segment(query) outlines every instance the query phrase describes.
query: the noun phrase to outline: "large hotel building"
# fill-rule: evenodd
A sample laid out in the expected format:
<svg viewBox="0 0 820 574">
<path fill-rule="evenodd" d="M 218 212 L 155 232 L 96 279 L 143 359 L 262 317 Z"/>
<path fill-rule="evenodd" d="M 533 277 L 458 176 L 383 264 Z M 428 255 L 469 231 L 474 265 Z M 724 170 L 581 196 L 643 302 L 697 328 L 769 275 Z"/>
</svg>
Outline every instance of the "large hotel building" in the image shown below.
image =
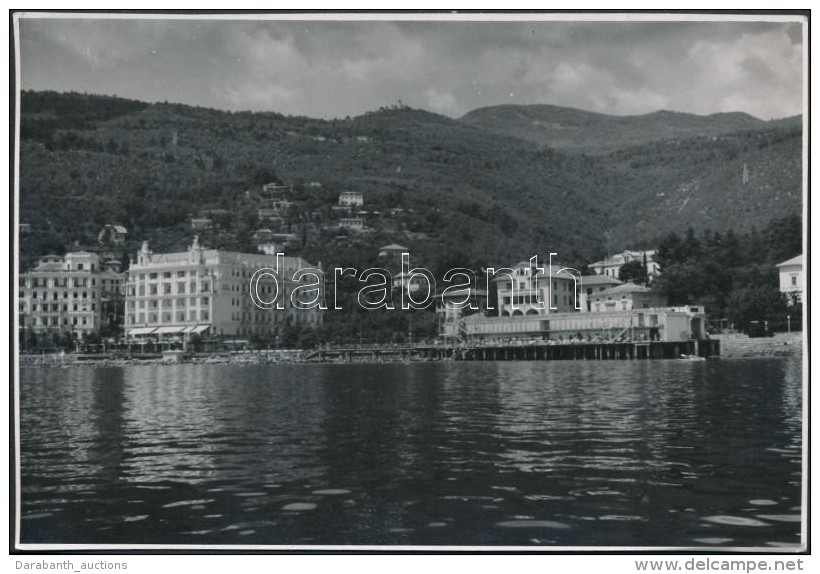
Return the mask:
<svg viewBox="0 0 820 574">
<path fill-rule="evenodd" d="M 118 323 L 122 292 L 125 275 L 117 272 L 116 268 L 102 263 L 98 254 L 85 251 L 74 251 L 63 256 L 49 255 L 40 258 L 36 267 L 19 276 L 18 318 L 21 330 L 35 333 L 54 332 L 72 333 L 81 338 L 101 330 L 105 325 Z"/>
<path fill-rule="evenodd" d="M 298 308 L 291 302 L 291 294 L 297 286 L 312 283 L 308 277 L 299 277 L 298 270 L 316 268 L 301 258 L 272 255 L 232 252 L 203 248 L 195 237 L 188 251 L 169 253 L 153 253 L 145 241 L 129 270 L 126 295 L 125 332 L 127 337 L 197 334 L 219 336 L 278 335 L 286 324 L 316 325 L 322 322 L 322 311 L 318 307 Z M 259 308 L 251 298 L 250 285 L 255 273 L 261 269 L 275 269 L 277 273 L 263 275 L 255 288 L 261 301 L 276 298 L 282 303 L 271 309 Z"/>
</svg>

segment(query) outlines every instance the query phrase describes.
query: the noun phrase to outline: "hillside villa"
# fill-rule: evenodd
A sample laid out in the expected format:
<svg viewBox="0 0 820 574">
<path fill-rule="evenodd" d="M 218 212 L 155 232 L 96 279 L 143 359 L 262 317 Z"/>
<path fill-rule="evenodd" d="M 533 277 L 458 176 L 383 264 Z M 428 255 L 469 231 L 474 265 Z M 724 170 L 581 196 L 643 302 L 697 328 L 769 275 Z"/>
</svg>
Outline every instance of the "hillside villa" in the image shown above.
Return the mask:
<svg viewBox="0 0 820 574">
<path fill-rule="evenodd" d="M 800 254 L 777 265 L 779 276 L 779 281 L 780 291 L 787 296 L 790 304 L 797 302 L 801 302 L 803 298 L 804 281 L 803 274 L 803 254 Z"/>
<path fill-rule="evenodd" d="M 619 277 L 620 268 L 625 264 L 633 261 L 637 261 L 643 264 L 645 256 L 646 260 L 647 274 L 651 279 L 660 273 L 659 265 L 653 260 L 657 250 L 635 251 L 627 250 L 621 253 L 616 254 L 603 260 L 592 263 L 587 266 L 597 274 L 615 278 Z"/>
</svg>

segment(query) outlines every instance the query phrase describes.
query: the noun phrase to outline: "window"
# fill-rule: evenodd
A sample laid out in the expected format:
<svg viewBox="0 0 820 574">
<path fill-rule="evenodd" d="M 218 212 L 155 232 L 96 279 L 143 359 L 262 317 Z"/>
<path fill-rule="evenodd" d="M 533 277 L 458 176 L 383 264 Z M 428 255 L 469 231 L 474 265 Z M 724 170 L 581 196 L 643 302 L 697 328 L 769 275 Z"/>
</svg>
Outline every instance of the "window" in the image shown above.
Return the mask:
<svg viewBox="0 0 820 574">
<path fill-rule="evenodd" d="M 154 280 L 158 278 L 158 274 L 156 273 L 150 273 L 149 275 L 149 279 Z"/>
<path fill-rule="evenodd" d="M 207 306 L 209 303 L 209 298 L 207 297 L 202 297 L 201 299 L 201 303 L 203 306 Z"/>
<path fill-rule="evenodd" d="M 170 279 L 172 275 L 170 271 L 167 271 L 163 273 L 163 278 Z"/>
<path fill-rule="evenodd" d="M 138 295 L 141 296 L 145 296 L 145 286 L 143 285 L 139 285 L 138 290 Z"/>
<path fill-rule="evenodd" d="M 201 292 L 208 292 L 210 289 L 210 283 L 208 282 L 202 282 L 201 285 Z"/>
<path fill-rule="evenodd" d="M 184 278 L 185 276 L 185 271 L 183 270 L 179 271 L 177 271 L 176 276 L 179 278 Z"/>
<path fill-rule="evenodd" d="M 37 299 L 38 297 L 38 293 L 37 291 L 33 291 L 32 294 L 32 299 Z"/>
<path fill-rule="evenodd" d="M 796 274 L 792 274 L 790 277 L 791 281 L 791 286 L 797 286 L 797 278 L 798 278 Z"/>
<path fill-rule="evenodd" d="M 150 285 L 149 288 L 149 294 L 151 295 L 155 295 L 158 293 L 157 286 L 158 285 Z"/>
<path fill-rule="evenodd" d="M 171 287 L 172 287 L 170 283 L 164 283 L 163 286 L 163 294 L 171 294 Z"/>
<path fill-rule="evenodd" d="M 77 266 L 78 270 L 83 270 L 84 268 L 84 264 L 80 263 Z"/>
<path fill-rule="evenodd" d="M 186 305 L 186 299 L 184 298 L 178 298 L 176 302 L 176 306 L 179 307 L 185 307 Z"/>
<path fill-rule="evenodd" d="M 210 320 L 209 319 L 209 314 L 207 310 L 202 310 L 201 313 L 201 320 L 206 321 Z"/>
<path fill-rule="evenodd" d="M 185 282 L 178 282 L 177 285 L 177 293 L 185 293 Z"/>
</svg>

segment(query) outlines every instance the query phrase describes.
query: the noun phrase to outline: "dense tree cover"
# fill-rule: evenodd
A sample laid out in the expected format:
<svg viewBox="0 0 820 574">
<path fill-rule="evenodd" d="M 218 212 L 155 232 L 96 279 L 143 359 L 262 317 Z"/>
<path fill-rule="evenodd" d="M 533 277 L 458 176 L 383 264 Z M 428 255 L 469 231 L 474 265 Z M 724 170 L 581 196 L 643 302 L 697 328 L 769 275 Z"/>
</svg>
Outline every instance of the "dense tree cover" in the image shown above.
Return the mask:
<svg viewBox="0 0 820 574">
<path fill-rule="evenodd" d="M 618 278 L 624 282 L 629 282 L 641 285 L 646 285 L 649 283 L 649 279 L 646 266 L 643 262 L 637 260 L 628 262 L 621 266 L 618 272 Z"/>
<path fill-rule="evenodd" d="M 791 316 L 794 326 L 801 313 L 800 305 L 790 306 L 779 290 L 779 277 L 776 265 L 802 252 L 802 226 L 799 217 L 794 216 L 774 221 L 761 230 L 753 230 L 744 234 L 737 234 L 731 229 L 723 233 L 707 231 L 698 235 L 691 229 L 682 237 L 674 233 L 667 234 L 660 242 L 655 257 L 661 268 L 661 275 L 654 280 L 653 286 L 668 295 L 671 304 L 704 304 L 713 323 L 724 318 L 736 328 L 746 329 L 750 321 L 768 320 L 775 328 L 785 329 L 787 314 Z"/>
<path fill-rule="evenodd" d="M 403 237 L 410 233 L 428 237 L 435 251 L 457 253 L 466 250 L 485 262 L 505 262 L 521 253 L 558 251 L 567 258 L 583 260 L 600 251 L 606 212 L 588 203 L 579 192 L 592 184 L 579 159 L 540 149 L 523 141 L 500 138 L 435 114 L 406 108 L 390 108 L 348 120 L 325 121 L 263 113 L 230 113 L 176 105 L 154 104 L 132 109 L 124 105 L 120 115 L 105 114 L 57 122 L 47 136 L 24 129 L 21 145 L 21 219 L 34 228 L 21 246 L 24 263 L 32 260 L 52 236 L 66 246 L 91 243 L 104 223 L 120 223 L 129 229 L 129 250 L 135 250 L 143 238 L 159 245 L 185 246 L 190 239 L 190 218 L 206 210 L 229 210 L 231 214 L 210 240 L 215 246 L 243 245 L 248 231 L 269 224 L 257 219 L 254 198 L 263 183 L 276 182 L 292 185 L 291 199 L 298 202 L 277 231 L 304 232 L 306 242 L 316 237 L 315 229 L 329 226 L 341 216 L 331 209 L 341 191 L 353 190 L 365 193 L 365 209 L 382 213 L 367 224 Z M 44 98 L 28 91 L 23 94 L 23 118 L 31 124 L 31 116 L 60 118 L 71 105 L 55 103 L 59 96 Z M 389 210 L 404 209 L 402 214 L 390 217 Z"/>
</svg>

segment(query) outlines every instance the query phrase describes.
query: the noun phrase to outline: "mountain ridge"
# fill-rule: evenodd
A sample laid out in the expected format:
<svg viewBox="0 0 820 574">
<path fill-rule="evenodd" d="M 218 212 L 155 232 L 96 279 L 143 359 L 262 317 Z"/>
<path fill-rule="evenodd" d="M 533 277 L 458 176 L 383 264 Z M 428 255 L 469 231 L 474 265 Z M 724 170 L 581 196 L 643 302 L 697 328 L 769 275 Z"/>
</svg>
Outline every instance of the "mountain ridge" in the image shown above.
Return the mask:
<svg viewBox="0 0 820 574">
<path fill-rule="evenodd" d="M 475 109 L 463 116 L 458 120 L 492 132 L 525 139 L 537 144 L 584 153 L 603 154 L 625 147 L 690 136 L 711 136 L 751 129 L 762 129 L 769 125 L 790 125 L 799 121 L 800 116 L 767 121 L 762 120 L 743 112 L 721 112 L 705 115 L 665 110 L 636 115 L 612 115 L 549 104 L 517 105 L 508 104 Z"/>
</svg>

